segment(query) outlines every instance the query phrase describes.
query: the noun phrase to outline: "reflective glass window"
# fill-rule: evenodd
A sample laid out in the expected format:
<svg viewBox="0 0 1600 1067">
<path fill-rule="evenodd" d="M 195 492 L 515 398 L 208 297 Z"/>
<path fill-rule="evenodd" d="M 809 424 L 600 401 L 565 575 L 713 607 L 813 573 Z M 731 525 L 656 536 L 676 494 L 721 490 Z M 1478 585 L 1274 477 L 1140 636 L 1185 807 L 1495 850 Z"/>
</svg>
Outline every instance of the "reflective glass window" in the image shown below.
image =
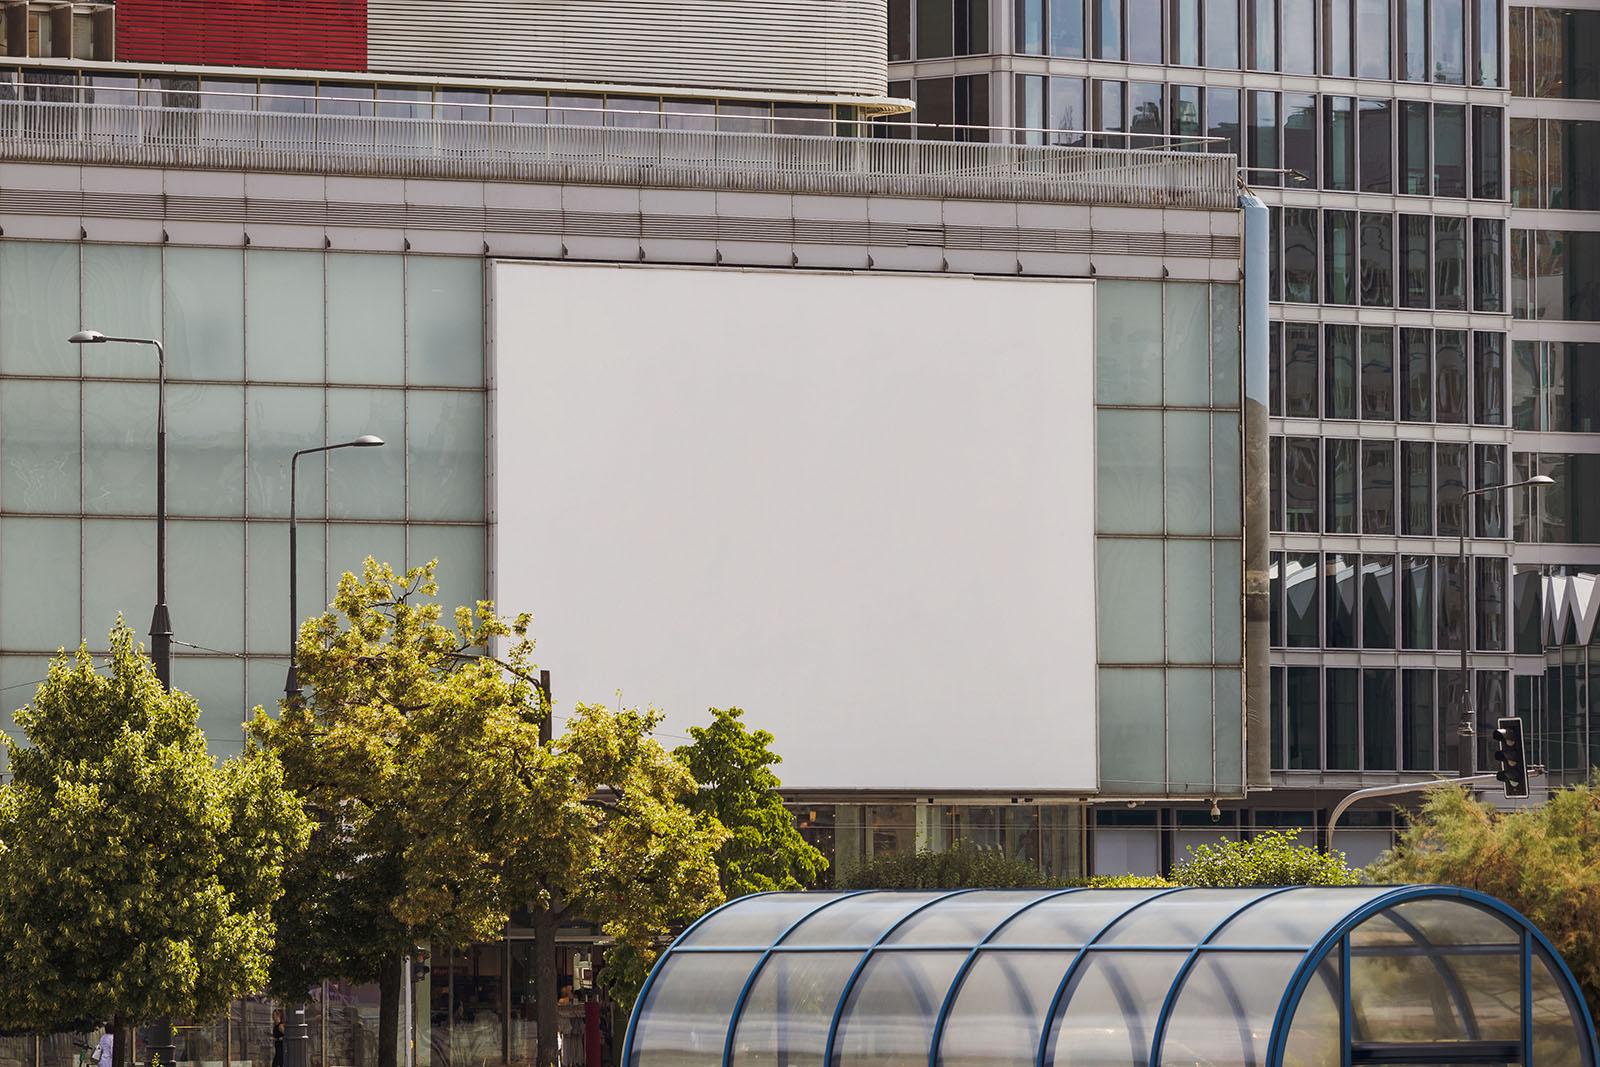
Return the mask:
<svg viewBox="0 0 1600 1067">
<path fill-rule="evenodd" d="M 1356 0 L 1356 42 L 1357 76 L 1368 79 L 1387 80 L 1391 77 L 1391 29 L 1389 0 Z"/>
<path fill-rule="evenodd" d="M 1541 428 L 1539 379 L 1540 371 L 1541 345 L 1537 342 L 1519 340 L 1512 343 L 1511 381 L 1512 425 L 1517 430 L 1535 430 Z"/>
<path fill-rule="evenodd" d="M 1326 438 L 1325 443 L 1326 461 L 1324 471 L 1326 483 L 1325 533 L 1356 533 L 1356 473 L 1355 464 L 1356 442 L 1350 439 Z"/>
<path fill-rule="evenodd" d="M 331 252 L 326 258 L 326 313 L 328 380 L 358 385 L 404 383 L 405 334 L 403 256 Z"/>
<path fill-rule="evenodd" d="M 82 245 L 81 322 L 88 327 L 130 338 L 160 338 L 162 334 L 162 256 L 159 247 Z M 156 378 L 157 364 L 154 351 L 146 346 L 84 346 L 80 350 L 85 377 Z M 53 345 L 58 367 L 72 363 L 71 354 L 60 354 L 60 341 Z"/>
<path fill-rule="evenodd" d="M 1266 1047 L 1277 1002 L 1301 958 L 1294 953 L 1232 953 L 1202 952 L 1189 972 L 1175 1002 L 1164 1035 L 1160 1058 L 1163 1063 L 1251 1064 L 1266 1063 Z"/>
<path fill-rule="evenodd" d="M 1085 53 L 1084 19 L 1085 11 L 1083 0 L 1048 0 L 1049 55 L 1064 57 L 1083 57 Z"/>
<path fill-rule="evenodd" d="M 1206 88 L 1205 93 L 1205 119 L 1208 136 L 1222 139 L 1211 146 L 1210 151 L 1228 153 L 1240 158 L 1243 154 L 1240 115 L 1240 91 L 1236 89 Z"/>
<path fill-rule="evenodd" d="M 1327 742 L 1325 767 L 1330 770 L 1359 770 L 1360 728 L 1358 694 L 1361 671 L 1353 668 L 1330 668 L 1325 671 L 1327 698 L 1325 714 Z"/>
<path fill-rule="evenodd" d="M 1326 49 L 1323 72 L 1335 77 L 1349 77 L 1352 72 L 1352 30 L 1351 26 L 1352 10 L 1351 0 L 1324 0 L 1325 28 L 1324 38 Z"/>
<path fill-rule="evenodd" d="M 1371 649 L 1390 649 L 1395 647 L 1396 589 L 1394 574 L 1394 556 L 1362 556 L 1361 596 L 1362 610 L 1362 646 Z"/>
<path fill-rule="evenodd" d="M 152 445 L 155 431 L 157 390 L 154 383 L 90 382 L 82 386 L 83 478 L 83 511 L 101 514 L 154 514 L 156 464 Z"/>
<path fill-rule="evenodd" d="M 1425 329 L 1403 328 L 1399 331 L 1401 370 L 1401 419 L 1408 421 L 1433 421 L 1432 333 Z"/>
<path fill-rule="evenodd" d="M 1200 0 L 1173 0 L 1171 9 L 1172 27 L 1172 63 L 1182 66 L 1200 66 Z"/>
<path fill-rule="evenodd" d="M 1480 219 L 1472 219 L 1473 253 L 1473 309 L 1482 312 L 1498 313 L 1505 311 L 1504 290 L 1505 263 L 1504 246 L 1504 221 L 1500 219 Z"/>
<path fill-rule="evenodd" d="M 1514 117 L 1509 120 L 1508 142 L 1510 158 L 1510 200 L 1514 207 L 1537 207 L 1543 204 L 1540 182 L 1539 145 L 1542 130 L 1540 120 Z"/>
<path fill-rule="evenodd" d="M 1284 349 L 1283 400 L 1283 414 L 1298 417 L 1315 417 L 1319 410 L 1319 363 L 1318 326 L 1313 323 L 1290 323 L 1283 324 Z"/>
<path fill-rule="evenodd" d="M 754 953 L 671 953 L 663 963 L 639 1011 L 630 1046 L 630 1067 L 689 1067 L 722 1057 L 735 1002 L 759 956 Z"/>
<path fill-rule="evenodd" d="M 1031 1067 L 1035 1063 L 1046 1014 L 1075 954 L 1071 952 L 1011 952 L 987 950 L 979 953 L 964 976 L 947 1018 L 937 1059 L 942 1067 Z"/>
<path fill-rule="evenodd" d="M 1316 28 L 1318 21 L 1318 10 L 1314 0 L 1281 0 L 1281 24 L 1285 30 L 1281 37 L 1281 72 L 1293 74 L 1317 74 Z M 1315 168 L 1305 171 L 1308 175 L 1315 175 Z"/>
<path fill-rule="evenodd" d="M 1435 104 L 1433 108 L 1433 191 L 1436 196 L 1465 197 L 1467 193 L 1465 109 L 1463 105 Z"/>
<path fill-rule="evenodd" d="M 1486 199 L 1500 199 L 1503 195 L 1502 171 L 1504 162 L 1503 145 L 1503 110 L 1495 107 L 1474 106 L 1471 110 L 1472 120 L 1472 197 Z"/>
<path fill-rule="evenodd" d="M 860 960 L 859 954 L 818 952 L 796 953 L 776 952 L 765 961 L 742 1008 L 732 1041 L 731 1060 L 732 1067 L 822 1067 L 828 1034 L 839 998 Z"/>
<path fill-rule="evenodd" d="M 1386 212 L 1360 212 L 1360 299 L 1363 306 L 1392 307 L 1394 303 L 1394 265 L 1393 215 Z"/>
<path fill-rule="evenodd" d="M 1400 80 L 1411 81 L 1426 81 L 1430 78 L 1427 65 L 1427 0 L 1400 0 L 1400 26 L 1402 43 Z"/>
<path fill-rule="evenodd" d="M 1322 766 L 1321 757 L 1320 701 L 1321 685 L 1319 668 L 1291 666 L 1286 669 L 1286 736 L 1288 769 L 1320 770 Z"/>
<path fill-rule="evenodd" d="M 1438 536 L 1457 537 L 1461 530 L 1463 503 L 1462 494 L 1467 485 L 1467 445 L 1441 442 L 1435 448 L 1437 488 L 1436 509 Z M 1441 565 L 1447 565 L 1454 560 L 1441 560 Z"/>
<path fill-rule="evenodd" d="M 1325 263 L 1325 302 L 1336 304 L 1356 304 L 1357 266 L 1356 212 L 1330 210 L 1324 212 L 1325 228 L 1324 241 Z"/>
<path fill-rule="evenodd" d="M 1391 535 L 1395 533 L 1394 441 L 1363 441 L 1361 447 L 1361 494 L 1362 532 L 1366 534 Z"/>
<path fill-rule="evenodd" d="M 1404 482 L 1403 480 L 1401 515 L 1401 533 L 1408 536 L 1429 536 L 1433 531 L 1432 484 L 1433 464 L 1432 443 L 1417 441 L 1402 441 L 1401 448 Z"/>
<path fill-rule="evenodd" d="M 10 374 L 77 376 L 81 362 L 97 363 L 104 357 L 89 346 L 65 346 L 64 339 L 86 322 L 92 327 L 120 331 L 121 326 L 95 326 L 86 312 L 80 321 L 79 280 L 79 246 L 73 243 L 0 241 L 0 371 Z"/>
<path fill-rule="evenodd" d="M 1400 181 L 1399 193 L 1417 195 L 1430 195 L 1432 184 L 1429 157 L 1429 146 L 1431 135 L 1429 106 L 1426 102 L 1400 101 L 1399 161 Z"/>
<path fill-rule="evenodd" d="M 1252 184 L 1280 185 L 1282 176 L 1272 172 L 1280 167 L 1279 144 L 1278 94 L 1273 92 L 1253 91 L 1249 93 L 1250 110 L 1247 166 L 1260 169 L 1248 177 Z"/>
<path fill-rule="evenodd" d="M 952 0 L 916 0 L 916 17 L 915 26 L 916 56 L 920 59 L 949 57 L 953 54 L 952 11 Z"/>
<path fill-rule="evenodd" d="M 1442 330 L 1435 332 L 1436 415 L 1437 421 L 1458 423 L 1467 422 L 1467 369 L 1464 331 Z"/>
<path fill-rule="evenodd" d="M 1166 529 L 1170 534 L 1205 534 L 1211 532 L 1211 417 L 1203 412 L 1167 411 L 1163 416 L 1166 439 L 1165 469 Z"/>
<path fill-rule="evenodd" d="M 1318 501 L 1320 497 L 1319 458 L 1319 441 L 1314 438 L 1286 438 L 1285 443 L 1284 493 L 1286 512 L 1286 528 L 1288 532 L 1320 532 Z"/>
<path fill-rule="evenodd" d="M 915 892 L 889 896 L 874 894 L 843 900 L 810 916 L 790 933 L 784 942 L 786 946 L 868 946 L 874 943 L 894 925 L 913 911 L 943 894 L 935 892 Z"/>
<path fill-rule="evenodd" d="M 1164 603 L 1162 541 L 1153 539 L 1103 538 L 1097 541 L 1098 573 L 1097 621 L 1101 662 L 1117 663 L 1159 663 L 1164 655 L 1162 629 L 1151 625 L 1150 606 Z"/>
<path fill-rule="evenodd" d="M 405 259 L 405 298 L 407 381 L 412 385 L 482 386 L 484 381 L 483 300 L 482 266 L 476 259 L 461 257 L 410 256 Z"/>
<path fill-rule="evenodd" d="M 1475 61 L 1474 80 L 1476 84 L 1492 87 L 1504 85 L 1500 70 L 1501 14 L 1498 0 L 1477 0 L 1475 7 Z"/>
<path fill-rule="evenodd" d="M 245 361 L 248 376 L 256 381 L 319 382 L 325 378 L 323 253 L 319 252 L 248 250 L 245 255 L 244 278 Z"/>
<path fill-rule="evenodd" d="M 383 448 L 350 450 L 359 454 L 329 460 L 327 480 L 332 518 L 402 520 L 405 516 L 407 448 L 400 447 L 406 436 L 404 392 L 400 390 L 352 389 L 329 389 L 325 393 L 329 431 L 350 427 L 347 437 L 372 432 L 389 443 Z"/>
<path fill-rule="evenodd" d="M 1466 218 L 1441 215 L 1434 218 L 1435 281 L 1434 298 L 1435 307 L 1444 310 L 1466 310 Z"/>
<path fill-rule="evenodd" d="M 1434 679 L 1432 670 L 1405 669 L 1401 671 L 1402 685 L 1402 767 L 1406 770 L 1431 770 L 1435 767 L 1434 746 Z"/>
<path fill-rule="evenodd" d="M 101 646 L 115 621 L 114 613 L 99 611 L 84 617 L 80 628 L 80 596 L 82 577 L 88 565 L 80 539 L 79 520 L 9 517 L 0 526 L 0 565 L 7 579 L 0 583 L 0 639 L 8 648 L 44 650 L 74 645 L 82 637 L 90 638 L 95 646 Z M 5 691 L 7 701 L 14 707 L 30 701 L 33 685 Z M 148 607 L 128 599 L 129 621 L 135 626 Z M 130 553 L 122 562 L 148 572 L 147 557 L 140 556 L 136 563 Z M 29 681 L 43 681 L 44 671 L 31 676 Z M 9 724 L 10 708 L 0 721 Z"/>
<path fill-rule="evenodd" d="M 1504 356 L 1505 334 L 1491 332 L 1475 332 L 1474 337 L 1474 423 L 1486 425 L 1505 425 L 1505 361 Z"/>
<path fill-rule="evenodd" d="M 1163 451 L 1161 413 L 1156 411 L 1112 410 L 1104 409 L 1096 412 L 1097 440 L 1097 476 L 1096 480 L 1097 530 L 1107 533 L 1160 533 L 1163 528 L 1162 495 L 1149 492 L 1149 486 L 1160 483 Z"/>
<path fill-rule="evenodd" d="M 1113 81 L 1101 81 L 1096 83 L 1095 103 L 1097 110 L 1095 128 L 1109 135 L 1095 138 L 1095 147 L 1116 148 L 1127 148 L 1127 139 L 1120 135 L 1125 131 L 1124 104 L 1125 83 Z"/>
<path fill-rule="evenodd" d="M 1317 113 L 1315 96 L 1307 94 L 1287 93 L 1282 95 L 1283 115 L 1283 166 L 1304 176 L 1305 181 L 1315 184 L 1318 177 L 1317 152 L 1320 124 Z"/>
<path fill-rule="evenodd" d="M 1214 69 L 1236 69 L 1240 66 L 1239 57 L 1239 0 L 1203 0 L 1205 21 L 1204 36 L 1205 66 Z"/>
<path fill-rule="evenodd" d="M 1320 589 L 1319 574 L 1320 556 L 1314 554 L 1290 554 L 1285 556 L 1284 589 L 1288 647 L 1320 648 Z"/>
<path fill-rule="evenodd" d="M 1128 58 L 1130 62 L 1158 64 L 1163 63 L 1163 21 L 1161 0 L 1128 0 Z"/>
<path fill-rule="evenodd" d="M 1168 989 L 1187 955 L 1183 952 L 1092 952 L 1074 975 L 1053 1026 L 1045 1061 L 1048 1067 L 1087 1067 L 1112 1063 L 1149 1067 L 1151 1041 L 1162 997 L 1128 996 L 1128 990 Z"/>
<path fill-rule="evenodd" d="M 1356 415 L 1357 377 L 1356 328 L 1352 325 L 1331 324 L 1325 328 L 1324 353 L 1324 378 L 1325 394 L 1323 415 L 1327 418 L 1354 419 Z"/>
<path fill-rule="evenodd" d="M 1394 102 L 1390 100 L 1360 99 L 1357 113 L 1359 164 L 1359 189 L 1365 192 L 1390 193 L 1393 186 L 1393 114 Z"/>
<path fill-rule="evenodd" d="M 1163 93 L 1164 87 L 1161 83 L 1133 82 L 1127 86 L 1128 127 L 1130 133 L 1141 135 L 1130 138 L 1128 142 L 1129 147 L 1157 148 L 1161 146 L 1165 127 L 1163 116 Z"/>
<path fill-rule="evenodd" d="M 1324 594 L 1327 614 L 1323 645 L 1330 648 L 1357 648 L 1357 557 L 1349 554 L 1329 553 L 1324 558 Z"/>
<path fill-rule="evenodd" d="M 1386 668 L 1362 670 L 1362 767 L 1367 770 L 1396 770 L 1396 671 Z"/>
<path fill-rule="evenodd" d="M 1250 69 L 1269 72 L 1277 70 L 1277 0 L 1248 0 L 1248 9 L 1250 13 Z"/>
<path fill-rule="evenodd" d="M 1433 81 L 1454 84 L 1463 84 L 1465 80 L 1465 16 L 1463 0 L 1429 0 L 1432 18 L 1430 45 Z"/>
<path fill-rule="evenodd" d="M 1282 211 L 1284 239 L 1284 270 L 1285 297 L 1288 302 L 1317 303 L 1319 294 L 1318 281 L 1318 212 L 1314 209 L 1284 207 Z"/>
<path fill-rule="evenodd" d="M 851 990 L 838 1022 L 834 1054 L 836 1067 L 888 1067 L 928 1060 L 934 1022 L 951 984 L 967 955 L 963 952 L 876 952 L 867 962 Z"/>
<path fill-rule="evenodd" d="M 1323 188 L 1337 190 L 1349 190 L 1355 187 L 1355 145 L 1354 98 L 1342 96 L 1323 96 L 1325 142 Z"/>
<path fill-rule="evenodd" d="M 1423 215 L 1400 215 L 1399 220 L 1399 258 L 1401 274 L 1400 303 L 1403 308 L 1428 308 L 1432 303 L 1432 238 L 1430 217 Z"/>
<path fill-rule="evenodd" d="M 1361 417 L 1370 420 L 1386 420 L 1395 418 L 1394 394 L 1395 390 L 1394 357 L 1395 335 L 1393 328 L 1365 326 L 1360 328 L 1360 367 Z"/>
<path fill-rule="evenodd" d="M 1157 404 L 1161 402 L 1162 330 L 1161 315 L 1151 313 L 1160 307 L 1162 294 L 1159 282 L 1097 282 L 1096 400 L 1108 404 Z"/>
<path fill-rule="evenodd" d="M 1121 0 L 1095 0 L 1094 8 L 1096 29 L 1095 36 L 1096 47 L 1094 58 L 1113 60 L 1122 59 L 1122 13 Z"/>
<path fill-rule="evenodd" d="M 9 379 L 0 388 L 0 505 L 8 512 L 59 513 L 71 514 L 79 512 L 81 447 L 80 420 L 80 385 L 76 381 Z M 71 644 L 77 621 L 70 630 L 43 645 L 28 644 L 20 647 L 58 647 Z M 25 577 L 26 565 L 4 572 L 8 576 Z M 73 598 L 73 617 L 76 621 L 76 596 Z M 25 557 L 15 557 L 14 564 Z"/>
<path fill-rule="evenodd" d="M 888 13 L 888 54 L 891 62 L 911 60 L 911 0 L 889 0 Z M 1040 0 L 1020 0 L 1015 6 L 1017 20 L 1018 50 L 1027 54 L 1037 54 L 1042 51 L 1042 46 L 1028 47 L 1033 41 L 1042 41 L 1042 14 L 1039 8 Z"/>
<path fill-rule="evenodd" d="M 169 434 L 168 509 L 174 515 L 238 516 L 244 515 L 244 388 L 240 386 L 169 384 L 167 401 Z"/>
</svg>

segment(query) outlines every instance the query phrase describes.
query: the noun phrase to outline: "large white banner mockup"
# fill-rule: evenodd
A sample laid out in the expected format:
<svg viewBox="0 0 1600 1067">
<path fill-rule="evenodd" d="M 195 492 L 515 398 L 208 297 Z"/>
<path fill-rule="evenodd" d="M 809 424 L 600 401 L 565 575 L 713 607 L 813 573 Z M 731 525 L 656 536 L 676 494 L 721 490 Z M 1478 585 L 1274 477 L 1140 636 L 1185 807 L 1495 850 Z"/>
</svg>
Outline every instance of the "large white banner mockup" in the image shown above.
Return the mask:
<svg viewBox="0 0 1600 1067">
<path fill-rule="evenodd" d="M 532 611 L 540 665 L 551 670 L 559 712 L 578 701 L 656 706 L 667 713 L 662 740 L 677 745 L 712 707 L 742 706 L 748 725 L 774 733 L 785 787 L 801 789 L 1016 793 L 1091 790 L 1096 786 L 1094 523 L 1093 283 L 1079 281 L 499 262 L 493 272 L 495 596 L 503 612 Z"/>
</svg>

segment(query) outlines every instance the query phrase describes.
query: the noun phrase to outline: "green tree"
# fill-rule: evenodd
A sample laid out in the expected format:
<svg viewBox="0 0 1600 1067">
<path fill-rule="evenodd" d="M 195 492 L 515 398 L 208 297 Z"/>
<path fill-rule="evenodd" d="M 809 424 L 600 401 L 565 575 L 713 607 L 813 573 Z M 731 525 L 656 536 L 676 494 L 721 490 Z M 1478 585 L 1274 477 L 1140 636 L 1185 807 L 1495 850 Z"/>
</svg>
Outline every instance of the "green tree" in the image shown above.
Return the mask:
<svg viewBox="0 0 1600 1067">
<path fill-rule="evenodd" d="M 1552 791 L 1546 803 L 1502 813 L 1476 799 L 1464 788 L 1431 789 L 1395 847 L 1367 869 L 1373 880 L 1386 883 L 1445 883 L 1479 890 L 1516 908 L 1548 936 L 1575 975 L 1592 1014 L 1600 1015 L 1600 793 L 1592 783 Z"/>
<path fill-rule="evenodd" d="M 1188 847 L 1189 858 L 1176 862 L 1168 879 L 1176 885 L 1209 887 L 1242 886 L 1353 885 L 1364 881 L 1360 871 L 1348 867 L 1343 852 L 1321 853 L 1314 847 L 1297 843 L 1297 830 L 1277 830 L 1258 833 L 1247 840 L 1222 842 Z"/>
<path fill-rule="evenodd" d="M 286 791 L 277 759 L 254 749 L 218 765 L 208 756 L 194 700 L 182 692 L 166 693 L 121 619 L 110 635 L 109 674 L 100 674 L 86 649 L 56 658 L 32 703 L 14 714 L 31 744 L 6 743 L 13 779 L 0 793 L 0 974 L 0 1027 L 44 1032 L 110 1018 L 127 1025 L 167 1015 L 208 1015 L 264 983 L 273 937 L 269 911 L 279 894 L 283 867 L 304 846 L 308 827 L 296 797 Z"/>
<path fill-rule="evenodd" d="M 883 889 L 888 890 L 990 888 L 1040 888 L 1061 884 L 1046 878 L 1034 861 L 1009 858 L 998 852 L 983 850 L 964 840 L 957 840 L 949 850 L 922 849 L 871 856 L 837 876 L 836 883 L 840 889 Z"/>
<path fill-rule="evenodd" d="M 298 639 L 300 673 L 311 694 L 274 719 L 258 709 L 251 731 L 282 760 L 288 782 L 304 796 L 317 827 L 303 860 L 291 868 L 278 913 L 286 943 L 274 961 L 273 984 L 284 995 L 298 995 L 323 977 L 379 982 L 379 1066 L 395 1065 L 402 958 L 420 944 L 460 944 L 497 937 L 509 910 L 530 903 L 535 939 L 541 1064 L 555 1061 L 555 928 L 569 909 L 599 923 L 620 942 L 647 948 L 684 908 L 706 907 L 717 895 L 711 853 L 721 841 L 721 829 L 683 806 L 693 781 L 650 736 L 657 716 L 580 704 L 559 737 L 540 735 L 549 714 L 533 686 L 528 616 L 502 620 L 488 602 L 455 609 L 452 627 L 442 624 L 431 564 L 400 574 L 369 558 L 361 575 L 345 574 L 330 612 L 303 625 Z M 485 654 L 491 641 L 505 646 L 497 659 Z"/>
<path fill-rule="evenodd" d="M 698 788 L 689 805 L 694 811 L 716 818 L 730 833 L 715 855 L 723 892 L 729 900 L 756 892 L 801 889 L 811 885 L 828 866 L 824 855 L 803 838 L 777 790 L 782 782 L 770 768 L 783 761 L 770 747 L 775 739 L 767 730 L 750 731 L 742 721 L 743 709 L 710 709 L 714 719 L 709 726 L 689 728 L 693 743 L 676 748 L 672 754 L 686 765 Z"/>
</svg>

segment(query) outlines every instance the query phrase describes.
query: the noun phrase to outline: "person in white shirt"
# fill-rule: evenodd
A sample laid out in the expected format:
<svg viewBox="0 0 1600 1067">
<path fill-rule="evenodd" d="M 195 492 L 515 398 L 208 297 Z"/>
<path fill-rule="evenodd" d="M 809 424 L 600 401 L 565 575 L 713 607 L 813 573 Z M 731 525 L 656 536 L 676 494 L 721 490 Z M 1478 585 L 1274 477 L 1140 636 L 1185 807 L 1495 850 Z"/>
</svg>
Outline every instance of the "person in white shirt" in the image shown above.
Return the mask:
<svg viewBox="0 0 1600 1067">
<path fill-rule="evenodd" d="M 112 1067 L 114 1050 L 114 1032 L 108 1025 L 100 1039 L 93 1058 L 97 1067 Z"/>
</svg>

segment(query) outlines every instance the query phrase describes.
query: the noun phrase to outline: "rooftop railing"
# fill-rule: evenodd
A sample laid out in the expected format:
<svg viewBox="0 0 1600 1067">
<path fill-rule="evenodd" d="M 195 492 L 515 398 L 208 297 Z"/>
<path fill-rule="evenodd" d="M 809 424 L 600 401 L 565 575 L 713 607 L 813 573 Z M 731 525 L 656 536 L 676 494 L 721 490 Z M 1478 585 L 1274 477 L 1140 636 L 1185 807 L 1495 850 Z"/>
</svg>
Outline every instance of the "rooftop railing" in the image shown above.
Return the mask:
<svg viewBox="0 0 1600 1067">
<path fill-rule="evenodd" d="M 593 183 L 740 191 L 990 199 L 1104 205 L 1231 209 L 1237 200 L 1233 155 L 1154 148 L 1092 147 L 605 125 L 478 121 L 454 118 L 294 113 L 72 101 L 10 100 L 0 102 L 0 160 L 55 163 L 252 170 L 382 177 Z M 579 116 L 580 122 L 605 122 L 599 117 Z"/>
</svg>

